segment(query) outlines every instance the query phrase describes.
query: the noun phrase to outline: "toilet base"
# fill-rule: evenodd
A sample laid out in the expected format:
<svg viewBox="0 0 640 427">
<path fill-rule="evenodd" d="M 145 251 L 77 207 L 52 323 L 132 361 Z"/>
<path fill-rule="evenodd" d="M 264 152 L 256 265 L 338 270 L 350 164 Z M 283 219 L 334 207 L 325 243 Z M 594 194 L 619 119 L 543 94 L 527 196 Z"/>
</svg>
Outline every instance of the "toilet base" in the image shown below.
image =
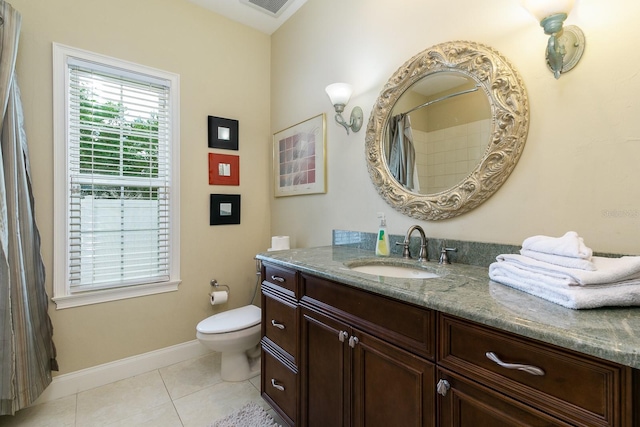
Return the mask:
<svg viewBox="0 0 640 427">
<path fill-rule="evenodd" d="M 254 377 L 260 373 L 260 357 L 258 352 L 258 357 L 249 357 L 247 353 L 252 352 L 241 351 L 236 352 L 222 352 L 221 357 L 221 377 L 224 381 L 235 382 L 244 381 Z"/>
</svg>

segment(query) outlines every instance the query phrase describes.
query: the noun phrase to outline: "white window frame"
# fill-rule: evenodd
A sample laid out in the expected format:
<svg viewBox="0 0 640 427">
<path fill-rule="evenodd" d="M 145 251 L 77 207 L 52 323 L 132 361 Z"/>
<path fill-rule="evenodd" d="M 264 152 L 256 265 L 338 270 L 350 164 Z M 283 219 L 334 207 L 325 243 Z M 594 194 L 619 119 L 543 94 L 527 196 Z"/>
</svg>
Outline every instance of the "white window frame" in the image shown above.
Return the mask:
<svg viewBox="0 0 640 427">
<path fill-rule="evenodd" d="M 62 309 L 167 292 L 177 291 L 180 281 L 180 240 L 179 236 L 180 212 L 179 174 L 180 154 L 180 98 L 179 75 L 126 61 L 59 44 L 53 42 L 53 109 L 54 131 L 54 245 L 53 298 L 57 309 Z M 69 62 L 75 59 L 94 63 L 97 67 L 104 66 L 118 69 L 124 73 L 164 80 L 170 84 L 170 169 L 171 195 L 169 208 L 170 220 L 169 280 L 165 282 L 144 284 L 107 289 L 72 293 L 69 285 L 68 204 L 69 185 L 68 164 L 69 105 Z"/>
</svg>

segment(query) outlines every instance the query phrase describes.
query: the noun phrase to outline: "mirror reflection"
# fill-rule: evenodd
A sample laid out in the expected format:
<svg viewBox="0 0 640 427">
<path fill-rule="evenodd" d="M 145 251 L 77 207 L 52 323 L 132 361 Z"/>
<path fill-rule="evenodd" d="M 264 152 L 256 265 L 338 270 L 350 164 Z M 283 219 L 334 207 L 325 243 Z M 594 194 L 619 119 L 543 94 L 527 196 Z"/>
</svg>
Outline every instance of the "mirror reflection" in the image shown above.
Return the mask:
<svg viewBox="0 0 640 427">
<path fill-rule="evenodd" d="M 507 59 L 488 46 L 468 41 L 454 41 L 435 45 L 409 59 L 389 78 L 376 101 L 370 117 L 365 138 L 365 150 L 367 165 L 371 180 L 381 197 L 399 212 L 419 220 L 441 220 L 455 217 L 476 208 L 500 188 L 514 168 L 523 150 L 528 130 L 529 116 L 528 98 L 520 76 Z M 402 121 L 398 120 L 404 115 L 410 119 Z"/>
<path fill-rule="evenodd" d="M 408 190 L 419 194 L 432 194 L 447 190 L 465 179 L 477 166 L 483 156 L 491 137 L 491 108 L 486 94 L 473 78 L 459 72 L 442 72 L 426 76 L 412 85 L 398 100 L 392 110 L 384 137 L 384 154 L 390 172 L 397 182 Z"/>
</svg>

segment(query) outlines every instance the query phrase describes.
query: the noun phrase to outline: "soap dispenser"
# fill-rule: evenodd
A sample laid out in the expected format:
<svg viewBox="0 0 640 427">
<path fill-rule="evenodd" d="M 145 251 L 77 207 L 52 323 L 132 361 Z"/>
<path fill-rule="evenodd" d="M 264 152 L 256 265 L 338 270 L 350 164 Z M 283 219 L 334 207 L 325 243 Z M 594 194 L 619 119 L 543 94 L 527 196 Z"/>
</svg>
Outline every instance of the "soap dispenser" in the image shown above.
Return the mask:
<svg viewBox="0 0 640 427">
<path fill-rule="evenodd" d="M 375 252 L 377 256 L 389 256 L 390 252 L 387 229 L 386 228 L 386 221 L 384 213 L 378 213 L 378 217 L 380 220 L 380 225 L 377 236 L 376 244 L 376 248 Z"/>
</svg>

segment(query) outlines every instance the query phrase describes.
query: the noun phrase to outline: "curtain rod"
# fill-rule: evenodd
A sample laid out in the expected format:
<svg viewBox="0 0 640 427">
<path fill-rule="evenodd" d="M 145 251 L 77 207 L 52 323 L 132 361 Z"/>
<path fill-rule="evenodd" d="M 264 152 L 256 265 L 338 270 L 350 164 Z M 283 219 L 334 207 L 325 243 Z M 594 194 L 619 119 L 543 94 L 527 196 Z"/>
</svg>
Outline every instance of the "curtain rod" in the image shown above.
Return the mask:
<svg viewBox="0 0 640 427">
<path fill-rule="evenodd" d="M 403 113 L 405 115 L 410 113 L 421 108 L 425 107 L 450 98 L 469 93 L 474 92 L 478 90 L 480 86 L 476 85 L 474 88 L 459 92 L 451 94 L 446 95 L 440 98 L 433 100 L 417 106 Z"/>
</svg>

